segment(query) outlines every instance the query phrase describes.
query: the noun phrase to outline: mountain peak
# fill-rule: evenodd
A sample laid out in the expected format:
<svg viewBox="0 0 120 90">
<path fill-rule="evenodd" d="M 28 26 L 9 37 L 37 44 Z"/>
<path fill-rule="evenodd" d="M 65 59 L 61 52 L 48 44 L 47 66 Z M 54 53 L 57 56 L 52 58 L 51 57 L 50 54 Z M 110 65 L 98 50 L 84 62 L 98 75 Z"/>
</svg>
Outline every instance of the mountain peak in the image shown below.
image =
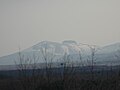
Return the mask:
<svg viewBox="0 0 120 90">
<path fill-rule="evenodd" d="M 61 43 L 65 44 L 77 44 L 77 42 L 72 40 L 66 40 Z"/>
<path fill-rule="evenodd" d="M 80 52 L 83 58 L 83 60 L 88 60 L 85 58 L 88 58 L 88 55 L 91 55 L 91 52 L 88 46 L 79 44 L 75 41 L 71 40 L 66 40 L 62 42 L 62 43 L 50 41 L 44 41 L 40 42 L 37 44 L 29 48 L 22 51 L 21 50 L 22 55 L 26 55 L 23 57 L 29 58 L 27 57 L 33 58 L 33 55 L 35 55 L 41 58 L 39 60 L 38 62 L 41 63 L 45 62 L 44 61 L 42 57 L 44 56 L 41 53 L 41 49 L 42 47 L 44 51 L 44 48 L 46 48 L 48 53 L 46 54 L 50 55 L 50 51 L 51 52 L 55 54 L 55 58 L 54 62 L 58 62 L 56 60 L 62 59 L 60 58 L 63 57 L 65 52 L 67 52 L 67 54 L 73 58 L 70 59 L 75 61 L 79 60 L 79 54 L 78 56 L 79 52 Z M 114 44 L 108 45 L 104 47 L 100 47 L 102 48 L 97 52 L 96 56 L 98 63 L 108 64 L 112 62 L 115 63 L 116 63 L 118 62 L 115 62 L 114 57 L 116 51 L 120 49 L 120 43 L 116 43 Z M 8 56 L 5 56 L 0 58 L 0 65 L 14 65 L 14 60 L 18 60 L 19 56 L 18 58 L 18 53 L 13 54 Z"/>
</svg>

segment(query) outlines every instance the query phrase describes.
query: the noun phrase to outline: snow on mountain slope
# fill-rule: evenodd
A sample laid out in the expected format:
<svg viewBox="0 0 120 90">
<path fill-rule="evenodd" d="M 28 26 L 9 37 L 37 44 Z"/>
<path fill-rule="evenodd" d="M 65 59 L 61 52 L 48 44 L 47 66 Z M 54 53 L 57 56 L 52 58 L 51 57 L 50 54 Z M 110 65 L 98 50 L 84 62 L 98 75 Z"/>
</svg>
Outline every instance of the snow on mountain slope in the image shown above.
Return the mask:
<svg viewBox="0 0 120 90">
<path fill-rule="evenodd" d="M 102 47 L 99 51 L 99 53 L 105 53 L 103 54 L 108 53 L 106 54 L 110 53 L 113 53 L 117 51 L 118 50 L 120 50 L 120 43 L 116 43 L 114 44 L 109 45 Z"/>
<path fill-rule="evenodd" d="M 73 54 L 78 54 L 78 53 L 81 49 L 80 45 L 75 42 L 75 41 L 70 40 L 68 41 L 64 41 L 61 43 L 47 41 L 43 41 L 27 49 L 21 52 L 39 52 L 42 50 L 40 49 L 45 49 L 52 52 L 56 55 L 64 55 L 66 53 L 70 55 Z"/>
<path fill-rule="evenodd" d="M 53 53 L 58 54 L 62 54 L 63 50 L 64 51 L 62 47 L 61 48 L 62 44 L 55 42 L 45 41 L 43 41 L 39 43 L 23 51 L 24 52 L 41 52 L 41 49 L 52 50 Z"/>
<path fill-rule="evenodd" d="M 97 60 L 98 62 L 96 63 L 102 64 L 111 65 L 111 64 L 115 65 L 120 64 L 120 59 L 117 59 L 115 55 L 119 52 L 117 51 L 120 50 L 120 43 L 117 43 L 109 45 L 102 47 L 99 51 L 98 49 L 97 56 L 96 54 Z M 120 53 L 119 54 L 120 56 Z"/>
<path fill-rule="evenodd" d="M 53 62 L 57 62 L 61 60 L 61 58 L 65 55 L 63 54 L 67 54 L 70 57 L 73 62 L 80 61 L 79 58 L 80 60 L 79 52 L 85 62 L 88 58 L 90 61 L 90 54 L 91 56 L 90 48 L 86 45 L 84 45 L 80 43 L 80 44 L 76 42 L 71 40 L 66 40 L 68 41 L 63 41 L 62 43 L 46 41 L 43 41 L 29 48 L 22 51 L 21 50 L 21 54 L 25 57 L 23 58 L 29 58 L 33 59 L 34 57 L 34 56 L 39 58 L 40 59 L 36 62 L 39 63 L 44 63 L 45 61 L 43 59 L 43 53 L 49 60 L 53 54 L 54 56 Z M 119 62 L 120 61 L 116 60 L 115 61 L 114 54 L 119 48 L 120 50 L 120 43 L 116 43 L 116 44 L 109 45 L 104 47 L 100 47 L 102 48 L 96 53 L 96 60 L 97 58 L 96 63 L 99 64 L 108 64 L 112 63 L 114 64 Z M 19 62 L 19 53 L 14 53 L 16 54 L 7 55 L 9 56 L 0 57 L 0 65 L 14 65 L 15 63 L 16 62 L 14 61 Z M 89 55 L 89 59 L 88 57 Z"/>
</svg>

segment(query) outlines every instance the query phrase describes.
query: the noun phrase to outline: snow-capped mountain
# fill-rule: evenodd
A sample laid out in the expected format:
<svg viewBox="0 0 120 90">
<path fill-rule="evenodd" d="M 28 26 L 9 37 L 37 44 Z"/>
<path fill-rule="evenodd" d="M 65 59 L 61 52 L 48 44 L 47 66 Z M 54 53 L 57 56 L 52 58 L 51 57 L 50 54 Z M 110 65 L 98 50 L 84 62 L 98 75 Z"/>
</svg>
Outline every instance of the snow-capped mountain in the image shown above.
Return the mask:
<svg viewBox="0 0 120 90">
<path fill-rule="evenodd" d="M 91 61 L 91 51 L 90 47 L 86 44 L 77 43 L 77 42 L 70 40 L 66 41 L 63 41 L 62 43 L 46 41 L 43 41 L 31 47 L 24 50 L 19 53 L 19 52 L 6 56 L 0 57 L 0 65 L 15 65 L 15 63 L 19 63 L 20 56 L 20 54 L 22 58 L 27 59 L 29 58 L 30 59 L 33 61 L 34 61 L 33 59 L 37 58 L 37 63 L 43 63 L 46 61 L 43 59 L 47 58 L 45 59 L 50 60 L 52 59 L 52 62 L 61 62 L 63 58 L 65 55 L 69 56 L 69 60 L 71 60 L 73 62 L 79 62 L 80 60 L 80 56 L 82 57 L 82 61 L 85 62 L 87 62 L 87 60 Z M 117 50 L 120 50 L 120 43 L 115 43 L 117 44 L 107 45 L 109 46 L 100 47 L 100 49 L 96 48 L 97 49 L 98 49 L 96 53 L 95 51 L 95 60 L 96 58 L 95 63 L 98 64 L 102 64 L 106 65 L 115 64 L 113 65 L 119 64 L 120 61 L 115 56 L 115 55 L 117 52 Z"/>
<path fill-rule="evenodd" d="M 101 64 L 105 64 L 105 65 L 116 65 L 116 64 L 120 64 L 120 57 L 119 57 L 120 56 L 120 43 L 115 43 L 115 44 L 108 45 L 100 48 L 100 50 L 97 52 L 97 60 L 99 64 L 101 63 Z M 116 54 L 118 57 L 116 57 Z M 118 57 L 119 57 L 119 58 Z"/>
</svg>

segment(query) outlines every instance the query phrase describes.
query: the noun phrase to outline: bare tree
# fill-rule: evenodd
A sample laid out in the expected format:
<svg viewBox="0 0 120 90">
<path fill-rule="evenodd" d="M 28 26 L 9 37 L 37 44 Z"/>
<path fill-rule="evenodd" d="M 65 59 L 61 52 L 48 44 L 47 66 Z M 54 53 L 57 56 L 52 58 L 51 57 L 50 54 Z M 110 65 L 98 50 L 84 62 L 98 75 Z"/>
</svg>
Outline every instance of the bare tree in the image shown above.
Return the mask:
<svg viewBox="0 0 120 90">
<path fill-rule="evenodd" d="M 89 65 L 90 63 L 91 70 L 90 68 L 91 72 L 91 78 L 93 81 L 94 77 L 94 68 L 95 62 L 97 58 L 96 57 L 96 53 L 98 49 L 99 48 L 95 45 L 83 44 L 81 45 L 85 45 L 88 46 L 89 50 L 90 48 L 90 57 L 88 57 L 87 62 Z"/>
<path fill-rule="evenodd" d="M 72 84 L 73 86 L 73 81 L 75 80 L 75 76 L 76 68 L 74 65 L 74 57 L 73 59 L 74 56 L 68 54 L 66 50 L 62 58 L 62 64 L 61 62 L 62 70 L 62 79 L 61 77 L 62 81 L 62 82 L 64 90 L 69 90 L 71 86 Z M 75 86 L 75 83 L 74 84 Z"/>
<path fill-rule="evenodd" d="M 116 51 L 115 58 L 118 60 L 116 61 L 120 61 L 120 49 Z M 118 74 L 120 77 L 120 63 L 117 64 L 119 64 L 119 69 Z"/>
<path fill-rule="evenodd" d="M 39 76 L 38 78 L 39 74 L 36 70 L 38 69 L 37 64 L 37 60 L 38 60 L 40 59 L 36 57 L 38 56 L 33 55 L 33 58 L 27 57 L 26 55 L 26 57 L 23 55 L 22 54 L 20 51 L 20 48 L 19 50 L 19 54 L 18 52 L 19 60 L 15 61 L 16 67 L 17 65 L 17 69 L 19 72 L 19 80 L 23 90 L 37 90 L 35 89 L 39 87 Z"/>
<path fill-rule="evenodd" d="M 54 48 L 50 47 L 52 48 L 48 48 L 47 42 L 46 44 L 45 42 L 45 47 L 41 47 L 40 49 L 42 56 L 42 58 L 45 62 L 45 77 L 48 83 L 50 83 L 52 75 L 53 74 L 52 70 L 53 66 L 52 68 L 53 64 L 53 61 L 55 57 L 55 53 Z"/>
<path fill-rule="evenodd" d="M 88 47 L 90 50 L 90 56 L 87 60 L 87 63 L 90 64 L 91 70 L 90 68 L 91 72 L 91 78 L 93 81 L 94 77 L 94 67 L 96 59 L 95 55 L 96 55 L 97 50 L 97 46 L 95 45 L 83 44 L 84 45 L 88 46 Z"/>
<path fill-rule="evenodd" d="M 92 80 L 94 79 L 94 67 L 96 59 L 95 55 L 97 50 L 96 51 L 96 46 L 89 46 L 89 47 L 91 51 L 91 68 Z"/>
</svg>

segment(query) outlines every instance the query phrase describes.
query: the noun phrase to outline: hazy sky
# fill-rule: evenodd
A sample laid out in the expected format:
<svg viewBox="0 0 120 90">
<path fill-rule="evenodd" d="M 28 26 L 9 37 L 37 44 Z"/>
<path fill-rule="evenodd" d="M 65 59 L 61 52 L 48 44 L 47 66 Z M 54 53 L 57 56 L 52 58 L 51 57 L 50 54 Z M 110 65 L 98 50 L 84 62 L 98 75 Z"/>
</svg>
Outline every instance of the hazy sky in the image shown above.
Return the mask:
<svg viewBox="0 0 120 90">
<path fill-rule="evenodd" d="M 0 56 L 6 55 L 17 51 L 19 46 L 23 49 L 31 46 L 39 42 L 44 40 L 62 42 L 60 41 L 67 40 L 74 40 L 78 42 L 93 44 L 100 45 L 104 45 L 115 42 L 119 42 L 120 40 L 120 0 L 0 0 Z"/>
</svg>

